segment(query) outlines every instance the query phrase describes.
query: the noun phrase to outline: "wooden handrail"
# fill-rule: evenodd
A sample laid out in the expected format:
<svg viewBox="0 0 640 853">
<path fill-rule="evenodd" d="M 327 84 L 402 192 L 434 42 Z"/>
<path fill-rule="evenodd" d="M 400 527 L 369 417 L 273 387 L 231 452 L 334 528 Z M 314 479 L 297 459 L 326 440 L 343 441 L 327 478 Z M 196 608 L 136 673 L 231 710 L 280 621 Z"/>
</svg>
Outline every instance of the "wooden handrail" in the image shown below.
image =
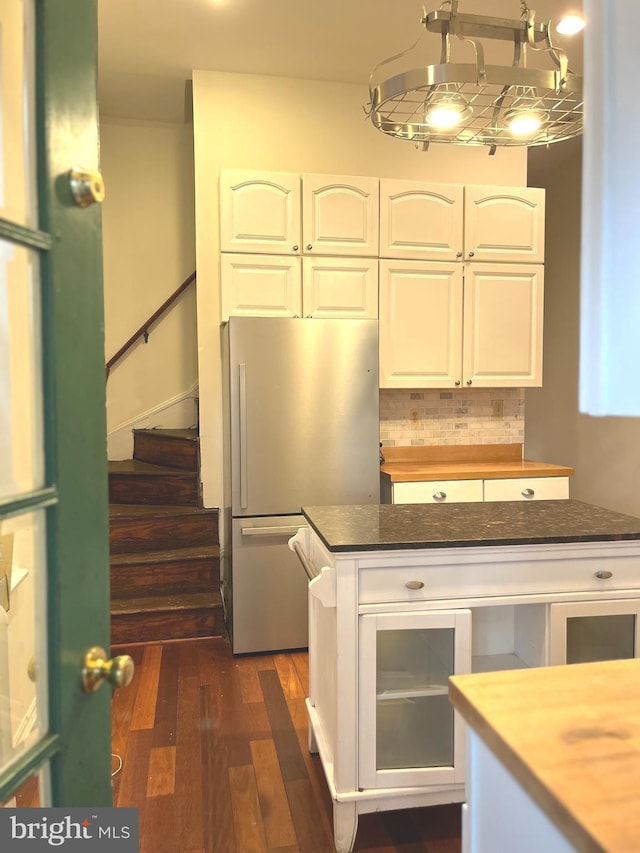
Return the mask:
<svg viewBox="0 0 640 853">
<path fill-rule="evenodd" d="M 149 334 L 149 329 L 176 300 L 189 285 L 196 280 L 196 271 L 194 271 L 168 298 L 108 361 L 106 365 L 106 379 L 108 379 L 110 371 L 113 366 L 133 345 L 140 337 L 144 337 L 146 344 Z"/>
</svg>

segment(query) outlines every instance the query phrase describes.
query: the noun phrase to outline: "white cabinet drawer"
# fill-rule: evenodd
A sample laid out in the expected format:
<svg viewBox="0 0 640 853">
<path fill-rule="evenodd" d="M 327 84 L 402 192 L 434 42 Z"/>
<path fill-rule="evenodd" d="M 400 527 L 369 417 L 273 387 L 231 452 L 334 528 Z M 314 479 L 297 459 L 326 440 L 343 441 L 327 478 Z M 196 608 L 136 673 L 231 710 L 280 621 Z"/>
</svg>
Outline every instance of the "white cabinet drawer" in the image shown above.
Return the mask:
<svg viewBox="0 0 640 853">
<path fill-rule="evenodd" d="M 482 480 L 461 480 L 457 481 L 424 481 L 393 484 L 393 504 L 429 503 L 483 502 L 483 485 Z"/>
<path fill-rule="evenodd" d="M 515 566 L 513 562 L 500 562 L 499 559 L 476 562 L 468 559 L 466 548 L 459 548 L 459 561 L 448 561 L 430 565 L 421 564 L 392 567 L 362 567 L 359 573 L 359 604 L 371 604 L 389 602 L 479 598 L 491 596 L 548 595 L 556 593 L 587 592 L 599 591 L 604 597 L 612 590 L 637 588 L 640 575 L 640 556 L 557 558 L 525 560 Z"/>
<path fill-rule="evenodd" d="M 567 499 L 569 495 L 569 482 L 568 477 L 535 477 L 531 478 L 484 480 L 484 501 L 543 500 L 558 499 Z"/>
</svg>

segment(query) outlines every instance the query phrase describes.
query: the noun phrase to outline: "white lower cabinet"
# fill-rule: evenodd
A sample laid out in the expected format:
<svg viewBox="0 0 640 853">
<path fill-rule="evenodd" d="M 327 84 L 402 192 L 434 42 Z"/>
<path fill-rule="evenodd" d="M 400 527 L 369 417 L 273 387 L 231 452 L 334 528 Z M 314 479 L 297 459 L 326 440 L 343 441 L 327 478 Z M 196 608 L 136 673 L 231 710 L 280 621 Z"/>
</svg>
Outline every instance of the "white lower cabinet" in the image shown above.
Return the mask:
<svg viewBox="0 0 640 853">
<path fill-rule="evenodd" d="M 310 722 L 310 749 L 319 751 L 333 804 L 335 846 L 338 853 L 349 853 L 353 848 L 360 813 L 465 801 L 465 728 L 448 699 L 448 676 L 458 674 L 640 656 L 640 543 L 631 541 L 549 543 L 544 545 L 447 547 L 330 553 L 313 529 L 300 530 L 293 540 L 317 574 L 309 586 L 309 646 L 310 692 L 307 704 Z"/>
<path fill-rule="evenodd" d="M 360 617 L 359 700 L 359 783 L 362 788 L 380 788 L 432 784 L 450 784 L 464 779 L 464 736 L 462 722 L 448 700 L 448 676 L 470 671 L 471 613 L 468 609 L 427 613 L 400 613 L 368 615 Z"/>
<path fill-rule="evenodd" d="M 423 481 L 392 484 L 392 503 L 398 504 L 405 503 L 442 503 L 483 502 L 483 480 L 467 480 L 449 481 Z"/>
<path fill-rule="evenodd" d="M 569 498 L 569 477 L 535 477 L 533 478 L 492 479 L 484 481 L 484 501 L 501 501 L 536 500 L 565 499 Z"/>
<path fill-rule="evenodd" d="M 390 490 L 390 502 L 388 487 L 382 487 L 383 501 L 396 504 L 429 503 L 443 503 L 538 500 L 565 499 L 569 498 L 569 477 L 532 477 L 530 478 L 514 478 L 475 480 L 424 481 L 393 483 Z"/>
</svg>

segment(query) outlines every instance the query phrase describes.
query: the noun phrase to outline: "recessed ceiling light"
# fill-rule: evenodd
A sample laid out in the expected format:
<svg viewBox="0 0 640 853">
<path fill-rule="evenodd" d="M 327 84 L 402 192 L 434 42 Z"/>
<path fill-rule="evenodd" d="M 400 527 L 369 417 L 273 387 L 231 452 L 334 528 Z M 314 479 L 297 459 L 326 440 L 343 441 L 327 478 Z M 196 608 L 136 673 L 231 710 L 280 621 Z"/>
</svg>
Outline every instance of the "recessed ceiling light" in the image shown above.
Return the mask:
<svg viewBox="0 0 640 853">
<path fill-rule="evenodd" d="M 561 19 L 556 26 L 557 32 L 564 35 L 573 35 L 578 33 L 584 28 L 585 24 L 584 18 L 575 14 L 570 14 Z"/>
</svg>

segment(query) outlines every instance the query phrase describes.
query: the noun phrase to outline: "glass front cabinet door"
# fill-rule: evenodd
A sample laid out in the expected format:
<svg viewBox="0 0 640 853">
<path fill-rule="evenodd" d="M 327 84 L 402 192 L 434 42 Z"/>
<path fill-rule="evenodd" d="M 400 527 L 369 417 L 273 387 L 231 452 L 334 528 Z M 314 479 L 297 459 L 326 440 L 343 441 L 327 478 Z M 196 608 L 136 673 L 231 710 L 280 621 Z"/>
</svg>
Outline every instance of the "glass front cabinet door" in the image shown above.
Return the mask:
<svg viewBox="0 0 640 853">
<path fill-rule="evenodd" d="M 465 738 L 463 724 L 448 699 L 448 679 L 450 675 L 471 671 L 471 610 L 412 612 L 364 615 L 360 617 L 359 700 L 359 787 L 363 789 L 448 784 L 464 781 L 464 758 Z"/>
<path fill-rule="evenodd" d="M 634 658 L 639 656 L 640 628 L 640 599 L 611 601 L 573 602 L 550 605 L 550 627 L 549 664 L 556 665 Z"/>
</svg>

